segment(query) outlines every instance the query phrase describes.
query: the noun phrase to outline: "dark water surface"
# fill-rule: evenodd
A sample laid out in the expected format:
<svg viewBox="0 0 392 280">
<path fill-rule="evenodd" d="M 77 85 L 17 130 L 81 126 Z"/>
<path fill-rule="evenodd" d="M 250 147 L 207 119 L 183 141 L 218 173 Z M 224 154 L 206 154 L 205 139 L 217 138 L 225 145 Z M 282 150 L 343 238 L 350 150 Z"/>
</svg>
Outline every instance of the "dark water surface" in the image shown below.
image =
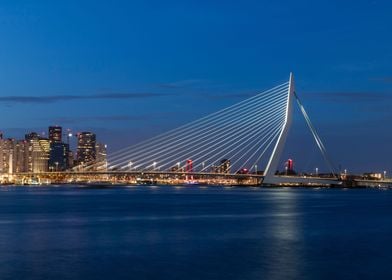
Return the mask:
<svg viewBox="0 0 392 280">
<path fill-rule="evenodd" d="M 359 189 L 355 190 L 329 189 L 280 189 L 200 187 L 150 187 L 144 186 L 101 189 L 68 186 L 64 187 L 0 187 L 0 279 L 392 279 L 392 190 Z"/>
</svg>

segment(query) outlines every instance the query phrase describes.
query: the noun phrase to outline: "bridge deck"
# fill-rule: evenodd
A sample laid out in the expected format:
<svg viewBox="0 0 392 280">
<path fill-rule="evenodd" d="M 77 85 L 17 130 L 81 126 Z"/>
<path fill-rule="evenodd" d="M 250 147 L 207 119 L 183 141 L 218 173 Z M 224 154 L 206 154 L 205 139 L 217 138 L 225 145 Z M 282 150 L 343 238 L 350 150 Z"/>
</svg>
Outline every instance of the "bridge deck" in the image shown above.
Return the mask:
<svg viewBox="0 0 392 280">
<path fill-rule="evenodd" d="M 180 184 L 186 182 L 196 182 L 212 184 L 230 184 L 259 185 L 263 183 L 264 176 L 259 174 L 242 174 L 220 173 L 194 172 L 173 172 L 151 171 L 107 171 L 103 172 L 91 171 L 81 171 L 77 172 L 54 172 L 32 173 L 20 173 L 9 175 L 15 182 L 24 182 L 24 180 L 30 180 L 33 178 L 44 181 L 59 182 L 101 182 L 105 181 L 110 182 L 123 182 L 134 183 L 147 181 L 151 182 L 167 184 Z M 274 183 L 267 185 L 338 185 L 343 183 L 335 178 L 306 177 L 304 176 L 274 176 Z"/>
</svg>

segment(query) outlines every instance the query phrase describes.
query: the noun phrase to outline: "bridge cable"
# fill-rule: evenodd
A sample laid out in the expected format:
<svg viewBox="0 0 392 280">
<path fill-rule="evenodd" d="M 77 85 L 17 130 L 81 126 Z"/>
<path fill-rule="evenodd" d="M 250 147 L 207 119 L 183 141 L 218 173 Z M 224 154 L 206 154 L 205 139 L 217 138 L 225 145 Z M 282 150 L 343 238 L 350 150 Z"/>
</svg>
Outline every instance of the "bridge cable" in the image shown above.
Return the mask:
<svg viewBox="0 0 392 280">
<path fill-rule="evenodd" d="M 333 165 L 328 155 L 325 147 L 319 136 L 308 115 L 297 94 L 294 90 L 294 95 L 298 104 L 302 114 L 314 138 L 318 147 L 320 150 L 322 154 L 324 159 L 333 175 L 333 176 L 337 178 L 335 170 L 336 170 Z"/>
</svg>

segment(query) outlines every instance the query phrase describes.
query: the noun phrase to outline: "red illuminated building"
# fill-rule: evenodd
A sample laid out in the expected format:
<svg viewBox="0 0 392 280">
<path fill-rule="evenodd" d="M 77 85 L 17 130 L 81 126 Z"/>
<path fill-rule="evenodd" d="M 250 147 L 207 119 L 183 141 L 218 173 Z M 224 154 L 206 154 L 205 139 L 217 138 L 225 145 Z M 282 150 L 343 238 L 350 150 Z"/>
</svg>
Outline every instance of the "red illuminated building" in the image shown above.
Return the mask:
<svg viewBox="0 0 392 280">
<path fill-rule="evenodd" d="M 293 171 L 293 160 L 292 159 L 288 159 L 286 165 L 287 163 L 287 170 L 289 171 Z"/>
<path fill-rule="evenodd" d="M 191 172 L 189 173 L 193 172 L 193 163 L 191 159 L 190 159 L 186 161 L 186 169 L 185 167 L 186 172 Z"/>
</svg>

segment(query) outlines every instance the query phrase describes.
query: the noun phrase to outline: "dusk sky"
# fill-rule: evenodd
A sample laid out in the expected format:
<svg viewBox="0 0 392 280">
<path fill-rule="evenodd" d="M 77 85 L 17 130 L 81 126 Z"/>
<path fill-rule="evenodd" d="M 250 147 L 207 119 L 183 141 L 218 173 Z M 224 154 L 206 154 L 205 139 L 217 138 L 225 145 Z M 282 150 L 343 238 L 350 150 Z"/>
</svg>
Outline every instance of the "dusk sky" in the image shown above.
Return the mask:
<svg viewBox="0 0 392 280">
<path fill-rule="evenodd" d="M 47 126 L 56 124 L 75 131 L 92 131 L 97 133 L 99 141 L 109 144 L 109 152 L 127 146 L 228 106 L 288 80 L 290 71 L 294 72 L 297 91 L 336 166 L 354 172 L 386 170 L 392 176 L 392 109 L 392 0 L 376 1 L 368 0 L 346 1 L 331 0 L 319 1 L 95 1 L 49 1 L 2 1 L 0 5 L 0 128 L 6 137 L 22 138 L 29 131 L 46 132 Z M 321 159 L 300 115 L 296 112 L 284 158 L 292 157 L 298 170 L 311 170 L 316 166 L 322 167 Z"/>
</svg>

